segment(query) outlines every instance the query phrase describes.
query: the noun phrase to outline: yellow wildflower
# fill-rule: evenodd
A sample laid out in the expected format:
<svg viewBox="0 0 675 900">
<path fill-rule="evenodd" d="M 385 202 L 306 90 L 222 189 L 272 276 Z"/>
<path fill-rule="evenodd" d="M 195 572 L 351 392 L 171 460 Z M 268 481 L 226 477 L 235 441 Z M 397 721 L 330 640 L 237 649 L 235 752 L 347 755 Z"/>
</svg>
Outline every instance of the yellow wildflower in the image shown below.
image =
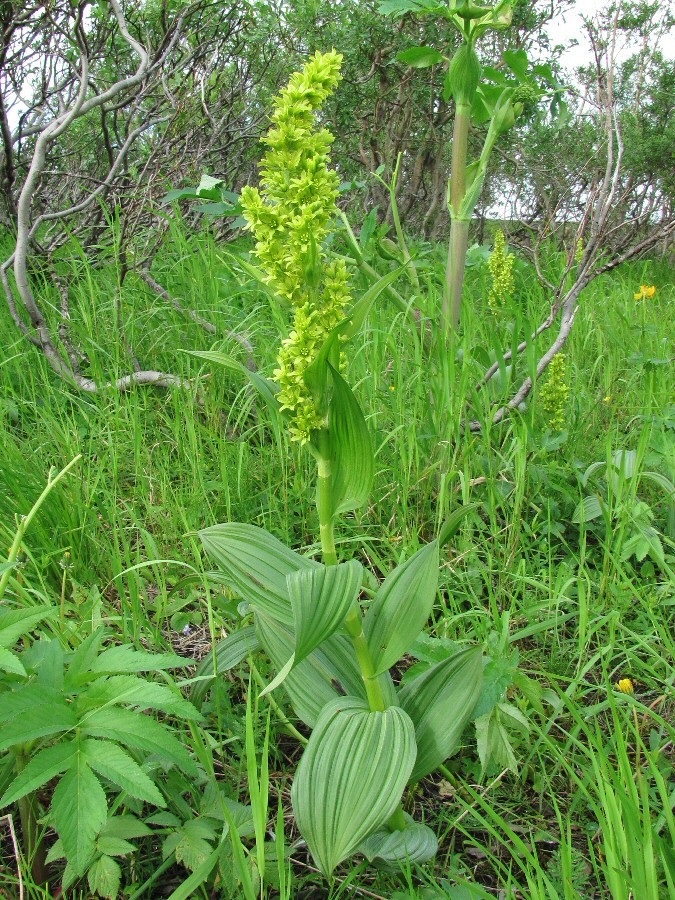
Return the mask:
<svg viewBox="0 0 675 900">
<path fill-rule="evenodd" d="M 514 256 L 507 252 L 504 233 L 500 228 L 495 234 L 493 250 L 488 261 L 488 266 L 492 279 L 492 285 L 488 300 L 490 308 L 495 310 L 503 305 L 506 297 L 514 291 L 514 276 L 513 272 Z"/>
<path fill-rule="evenodd" d="M 316 113 L 340 80 L 341 54 L 331 51 L 325 54 L 317 53 L 308 61 L 303 70 L 292 75 L 286 88 L 275 98 L 271 129 L 263 140 L 268 149 L 260 165 L 260 189 L 246 186 L 241 193 L 241 204 L 248 227 L 256 237 L 255 253 L 270 287 L 293 306 L 293 321 L 289 335 L 282 343 L 274 376 L 281 389 L 277 396 L 282 408 L 291 411 L 291 438 L 305 444 L 313 431 L 322 427 L 323 417 L 305 380 L 305 375 L 331 332 L 343 319 L 350 302 L 349 273 L 341 258 L 327 263 L 322 243 L 328 234 L 337 209 L 339 177 L 329 166 L 329 149 L 334 138 L 327 129 L 317 128 Z"/>
<path fill-rule="evenodd" d="M 634 693 L 634 685 L 633 681 L 629 678 L 621 678 L 616 684 L 616 689 L 622 693 L 626 694 L 630 694 Z"/>
<path fill-rule="evenodd" d="M 558 352 L 553 358 L 548 369 L 548 377 L 541 388 L 540 401 L 551 429 L 557 431 L 561 431 L 565 424 L 566 412 L 570 391 L 567 381 L 567 369 L 565 353 Z"/>
<path fill-rule="evenodd" d="M 642 284 L 640 288 L 639 292 L 634 294 L 634 301 L 640 301 L 648 299 L 652 299 L 655 295 L 656 291 L 656 286 L 650 286 Z"/>
</svg>

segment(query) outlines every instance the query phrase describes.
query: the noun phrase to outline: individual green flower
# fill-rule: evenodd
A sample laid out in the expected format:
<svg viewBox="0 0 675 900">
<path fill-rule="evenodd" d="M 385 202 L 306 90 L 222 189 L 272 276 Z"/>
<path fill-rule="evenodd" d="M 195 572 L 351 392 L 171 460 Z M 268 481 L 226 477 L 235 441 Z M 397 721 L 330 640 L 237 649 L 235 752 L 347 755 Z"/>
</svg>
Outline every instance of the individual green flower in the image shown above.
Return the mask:
<svg viewBox="0 0 675 900">
<path fill-rule="evenodd" d="M 495 310 L 503 306 L 505 300 L 514 290 L 514 280 L 513 267 L 515 256 L 507 253 L 504 234 L 501 229 L 496 232 L 493 249 L 488 261 L 488 266 L 492 279 L 492 285 L 488 299 L 490 309 Z"/>
<path fill-rule="evenodd" d="M 325 129 L 316 130 L 316 112 L 338 83 L 342 56 L 334 51 L 323 54 L 317 52 L 301 72 L 293 73 L 288 84 L 275 99 L 271 129 L 263 140 L 268 148 L 260 165 L 260 188 L 246 187 L 241 192 L 241 205 L 249 228 L 256 237 L 255 253 L 270 287 L 294 308 L 292 329 L 281 345 L 275 377 L 280 387 L 278 396 L 282 409 L 291 410 L 291 437 L 303 443 L 309 440 L 312 431 L 321 427 L 323 421 L 303 377 L 333 328 L 343 319 L 350 301 L 348 269 L 340 259 L 326 264 L 326 255 L 322 245 L 337 211 L 339 180 L 337 173 L 329 168 L 329 149 L 334 137 Z"/>
<path fill-rule="evenodd" d="M 541 389 L 540 400 L 549 425 L 552 430 L 561 431 L 565 423 L 565 416 L 570 390 L 566 381 L 567 375 L 567 366 L 565 354 L 557 352 L 550 364 L 547 378 Z"/>
</svg>

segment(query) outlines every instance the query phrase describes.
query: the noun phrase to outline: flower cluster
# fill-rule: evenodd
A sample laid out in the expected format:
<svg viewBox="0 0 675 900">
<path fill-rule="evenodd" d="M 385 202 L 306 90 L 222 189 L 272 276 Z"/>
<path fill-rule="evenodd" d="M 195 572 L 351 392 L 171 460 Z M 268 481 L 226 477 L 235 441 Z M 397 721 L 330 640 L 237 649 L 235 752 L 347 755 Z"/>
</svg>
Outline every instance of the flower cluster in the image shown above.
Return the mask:
<svg viewBox="0 0 675 900">
<path fill-rule="evenodd" d="M 562 353 L 557 353 L 550 364 L 547 379 L 541 390 L 540 398 L 542 407 L 545 412 L 550 427 L 554 430 L 561 431 L 565 423 L 565 413 L 569 397 L 569 387 L 566 381 L 567 373 L 566 356 Z"/>
<path fill-rule="evenodd" d="M 493 250 L 487 262 L 492 279 L 492 285 L 488 300 L 490 308 L 495 310 L 502 306 L 506 297 L 514 291 L 514 277 L 513 272 L 514 256 L 506 251 L 504 232 L 500 228 L 495 235 Z"/>
<path fill-rule="evenodd" d="M 584 238 L 580 237 L 579 238 L 576 245 L 575 256 L 575 261 L 578 266 L 584 257 L 585 249 L 583 239 Z"/>
<path fill-rule="evenodd" d="M 282 408 L 292 412 L 291 436 L 304 444 L 322 423 L 304 378 L 305 371 L 313 361 L 330 332 L 343 318 L 350 300 L 348 271 L 342 261 L 327 263 L 322 245 L 336 211 L 339 182 L 338 174 L 329 168 L 329 149 L 334 137 L 325 129 L 316 129 L 316 112 L 338 83 L 342 56 L 334 51 L 316 54 L 301 71 L 293 74 L 288 84 L 275 99 L 271 129 L 263 140 L 268 149 L 260 165 L 261 175 L 260 188 L 246 187 L 241 192 L 241 205 L 249 227 L 257 239 L 255 252 L 270 287 L 295 308 L 291 333 L 282 343 L 275 377 L 280 387 L 279 398 Z"/>
<path fill-rule="evenodd" d="M 655 296 L 656 290 L 656 286 L 650 286 L 642 284 L 640 287 L 640 291 L 634 294 L 634 301 L 641 301 L 651 299 Z"/>
</svg>

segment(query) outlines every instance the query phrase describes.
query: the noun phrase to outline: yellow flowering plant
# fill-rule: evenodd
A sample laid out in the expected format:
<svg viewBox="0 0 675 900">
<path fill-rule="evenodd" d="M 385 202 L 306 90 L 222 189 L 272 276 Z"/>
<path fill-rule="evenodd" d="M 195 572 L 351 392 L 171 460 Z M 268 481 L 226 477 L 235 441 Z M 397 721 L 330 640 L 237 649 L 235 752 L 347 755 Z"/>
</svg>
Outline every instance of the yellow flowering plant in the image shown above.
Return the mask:
<svg viewBox="0 0 675 900">
<path fill-rule="evenodd" d="M 471 647 L 456 652 L 398 688 L 389 673 L 415 641 L 431 615 L 438 587 L 439 549 L 459 525 L 468 508 L 461 508 L 434 539 L 388 574 L 366 607 L 361 600 L 366 576 L 359 559 L 339 560 L 333 533 L 338 516 L 367 503 L 375 468 L 372 441 L 359 403 L 346 380 L 344 344 L 358 333 L 373 302 L 404 267 L 377 281 L 364 295 L 353 301 L 349 273 L 342 259 L 331 259 L 325 243 L 337 214 L 338 177 L 329 165 L 330 132 L 317 126 L 316 112 L 338 82 L 341 56 L 332 51 L 313 56 L 276 97 L 258 186 L 242 190 L 241 207 L 255 240 L 256 265 L 247 268 L 291 308 L 289 334 L 282 340 L 273 380 L 264 378 L 218 352 L 197 354 L 244 373 L 287 424 L 291 439 L 310 451 L 317 464 L 317 495 L 322 563 L 293 551 L 265 530 L 239 522 L 216 525 L 199 532 L 204 548 L 227 582 L 251 608 L 255 624 L 232 634 L 220 650 L 240 659 L 237 648 L 265 650 L 277 674 L 262 694 L 283 687 L 298 718 L 312 731 L 293 782 L 292 799 L 296 821 L 320 870 L 329 876 L 338 864 L 357 852 L 385 864 L 426 861 L 436 853 L 435 833 L 403 812 L 401 800 L 407 785 L 431 773 L 456 750 L 481 694 L 483 662 L 481 650 Z"/>
<path fill-rule="evenodd" d="M 656 286 L 651 286 L 642 284 L 639 291 L 634 294 L 634 301 L 643 301 L 648 299 L 652 299 L 656 293 Z"/>
</svg>

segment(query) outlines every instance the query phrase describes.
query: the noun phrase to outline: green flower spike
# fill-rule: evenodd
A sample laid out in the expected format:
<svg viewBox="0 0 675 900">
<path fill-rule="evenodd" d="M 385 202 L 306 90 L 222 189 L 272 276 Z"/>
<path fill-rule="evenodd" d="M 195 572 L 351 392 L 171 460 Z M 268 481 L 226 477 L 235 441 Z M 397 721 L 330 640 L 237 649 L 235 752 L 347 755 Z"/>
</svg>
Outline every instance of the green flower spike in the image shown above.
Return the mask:
<svg viewBox="0 0 675 900">
<path fill-rule="evenodd" d="M 241 205 L 249 228 L 257 239 L 255 252 L 270 287 L 294 308 L 292 329 L 280 349 L 275 377 L 280 387 L 278 398 L 282 409 L 291 410 L 291 438 L 304 444 L 323 423 L 304 377 L 332 329 L 342 321 L 350 301 L 349 278 L 345 264 L 340 260 L 327 263 L 322 245 L 337 210 L 339 178 L 336 172 L 328 168 L 330 147 L 334 137 L 325 129 L 316 129 L 316 113 L 340 80 L 341 54 L 331 51 L 325 54 L 317 53 L 301 71 L 292 75 L 288 84 L 275 99 L 271 129 L 263 141 L 268 149 L 260 165 L 260 189 L 245 186 L 241 194 Z"/>
</svg>

